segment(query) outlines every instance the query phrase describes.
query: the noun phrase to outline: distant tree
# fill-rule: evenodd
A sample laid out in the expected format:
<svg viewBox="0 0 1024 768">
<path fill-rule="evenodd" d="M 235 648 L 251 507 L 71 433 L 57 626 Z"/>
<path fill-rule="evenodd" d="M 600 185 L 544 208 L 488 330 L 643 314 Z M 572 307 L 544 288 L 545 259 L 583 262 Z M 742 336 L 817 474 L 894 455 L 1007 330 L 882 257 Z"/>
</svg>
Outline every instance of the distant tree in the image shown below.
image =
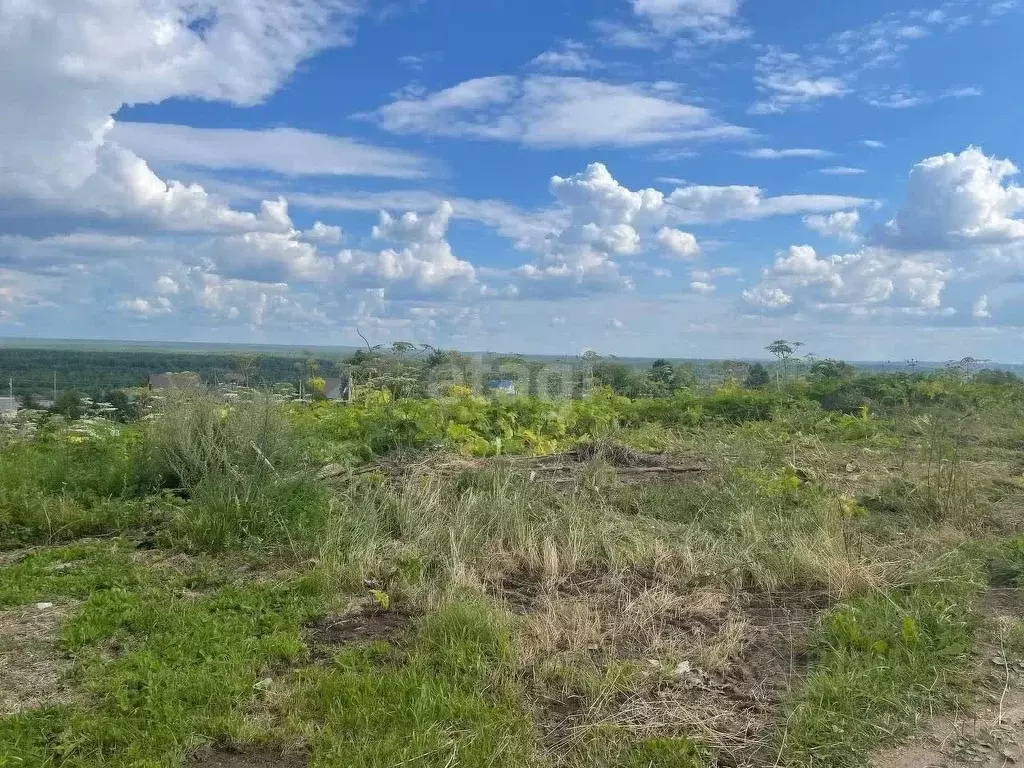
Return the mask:
<svg viewBox="0 0 1024 768">
<path fill-rule="evenodd" d="M 659 358 L 652 363 L 649 375 L 652 380 L 657 383 L 669 388 L 672 384 L 674 376 L 674 367 L 667 359 Z"/>
<path fill-rule="evenodd" d="M 242 378 L 243 385 L 248 387 L 252 375 L 259 368 L 259 357 L 254 354 L 239 354 L 232 357 L 232 367 L 237 374 Z"/>
<path fill-rule="evenodd" d="M 790 341 L 783 339 L 777 339 L 764 348 L 769 352 L 777 359 L 779 365 L 776 369 L 776 375 L 777 387 L 781 388 L 781 383 L 779 379 L 779 368 L 781 367 L 782 372 L 788 379 L 789 362 L 799 348 L 805 345 L 799 341 Z"/>
<path fill-rule="evenodd" d="M 820 360 L 816 360 L 810 367 L 809 373 L 814 378 L 827 381 L 833 381 L 846 380 L 851 378 L 856 374 L 856 369 L 851 365 L 844 361 L 827 358 Z"/>
<path fill-rule="evenodd" d="M 759 363 L 753 363 L 748 369 L 745 383 L 745 387 L 749 389 L 762 389 L 770 382 L 770 374 L 763 364 Z"/>
<path fill-rule="evenodd" d="M 324 378 L 317 376 L 311 376 L 306 382 L 306 389 L 310 396 L 314 400 L 326 400 L 326 382 Z"/>
<path fill-rule="evenodd" d="M 76 390 L 65 390 L 59 394 L 52 410 L 54 412 L 62 415 L 69 419 L 78 419 L 84 412 L 84 407 L 81 396 Z"/>
</svg>

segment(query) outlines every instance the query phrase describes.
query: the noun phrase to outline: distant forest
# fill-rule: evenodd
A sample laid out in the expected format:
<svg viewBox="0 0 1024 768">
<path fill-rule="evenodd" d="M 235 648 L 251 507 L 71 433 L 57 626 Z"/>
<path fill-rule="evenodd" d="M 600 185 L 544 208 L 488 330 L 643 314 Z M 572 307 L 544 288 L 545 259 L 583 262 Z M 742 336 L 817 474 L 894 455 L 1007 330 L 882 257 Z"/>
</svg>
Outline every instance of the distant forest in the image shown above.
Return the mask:
<svg viewBox="0 0 1024 768">
<path fill-rule="evenodd" d="M 13 383 L 14 395 L 33 395 L 47 397 L 52 391 L 55 371 L 58 391 L 75 390 L 83 394 L 96 397 L 111 390 L 145 385 L 149 374 L 190 371 L 199 374 L 208 384 L 242 376 L 253 386 L 266 386 L 281 382 L 296 383 L 311 361 L 316 360 L 321 375 L 334 376 L 344 356 L 340 354 L 334 358 L 318 357 L 297 353 L 293 356 L 276 354 L 216 353 L 178 351 L 37 349 L 17 348 L 0 348 L 0 397 L 7 394 L 9 382 Z"/>
</svg>

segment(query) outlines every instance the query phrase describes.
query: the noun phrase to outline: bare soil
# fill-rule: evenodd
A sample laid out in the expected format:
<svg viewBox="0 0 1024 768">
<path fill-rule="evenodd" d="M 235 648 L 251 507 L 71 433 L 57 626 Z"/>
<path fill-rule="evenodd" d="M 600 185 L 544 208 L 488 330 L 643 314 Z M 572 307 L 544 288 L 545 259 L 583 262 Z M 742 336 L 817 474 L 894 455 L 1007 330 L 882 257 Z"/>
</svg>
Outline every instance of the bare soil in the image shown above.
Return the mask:
<svg viewBox="0 0 1024 768">
<path fill-rule="evenodd" d="M 314 659 L 329 658 L 336 648 L 347 645 L 364 645 L 378 641 L 397 643 L 408 632 L 415 618 L 413 614 L 400 610 L 375 610 L 366 606 L 347 613 L 331 615 L 318 619 L 306 626 L 304 636 Z"/>
<path fill-rule="evenodd" d="M 218 747 L 206 749 L 192 756 L 185 765 L 189 768 L 303 768 L 309 763 L 306 755 L 292 754 L 266 747 L 241 746 L 237 748 Z"/>
</svg>

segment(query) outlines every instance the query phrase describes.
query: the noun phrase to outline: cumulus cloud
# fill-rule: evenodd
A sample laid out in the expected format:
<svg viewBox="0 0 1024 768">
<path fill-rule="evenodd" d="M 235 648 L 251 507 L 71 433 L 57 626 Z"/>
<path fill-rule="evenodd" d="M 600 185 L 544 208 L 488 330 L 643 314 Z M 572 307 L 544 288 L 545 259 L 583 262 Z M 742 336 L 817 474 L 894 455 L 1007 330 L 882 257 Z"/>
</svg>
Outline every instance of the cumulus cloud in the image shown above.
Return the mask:
<svg viewBox="0 0 1024 768">
<path fill-rule="evenodd" d="M 128 300 L 122 300 L 118 302 L 117 306 L 121 311 L 142 319 L 146 319 L 160 315 L 166 314 L 170 314 L 173 310 L 172 304 L 168 298 L 162 296 L 155 299 L 136 298 Z"/>
<path fill-rule="evenodd" d="M 505 75 L 468 80 L 444 90 L 402 98 L 371 113 L 361 115 L 391 132 L 507 141 L 542 147 L 631 146 L 676 141 L 735 139 L 747 135 L 746 129 L 723 122 L 707 109 L 678 100 L 673 84 L 612 84 L 583 78 L 533 75 L 523 78 Z"/>
<path fill-rule="evenodd" d="M 537 260 L 521 268 L 520 272 L 535 289 L 539 281 L 548 281 L 567 290 L 629 290 L 634 283 L 623 271 L 625 264 L 621 257 L 633 257 L 644 252 L 654 252 L 678 259 L 691 259 L 699 256 L 700 248 L 695 235 L 677 228 L 682 225 L 707 224 L 855 207 L 870 202 L 864 199 L 827 195 L 795 195 L 768 197 L 757 187 L 726 187 L 696 186 L 680 187 L 668 194 L 653 188 L 633 190 L 621 184 L 602 163 L 592 163 L 584 171 L 569 177 L 554 176 L 551 181 L 551 189 L 564 215 L 563 220 L 551 219 L 552 231 L 542 242 L 530 246 L 540 255 Z"/>
<path fill-rule="evenodd" d="M 222 100 L 244 105 L 255 104 L 273 92 L 303 59 L 328 46 L 343 43 L 358 6 L 346 0 L 282 0 L 278 2 L 239 0 L 211 0 L 202 4 L 181 0 L 153 3 L 140 0 L 42 0 L 30 3 L 5 3 L 0 9 L 0 60 L 7 75 L 0 78 L 0 100 L 6 105 L 3 132 L 5 150 L 0 159 L 0 185 L 5 191 L 44 197 L 63 196 L 80 187 L 97 169 L 96 155 L 112 126 L 111 116 L 125 103 L 159 102 L 174 96 Z"/>
<path fill-rule="evenodd" d="M 954 249 L 987 244 L 1003 244 L 1024 240 L 1024 220 L 1015 216 L 1024 208 L 1024 189 L 1008 181 L 1019 171 L 1011 161 L 986 156 L 979 148 L 970 147 L 958 154 L 949 153 L 928 158 L 915 165 L 908 180 L 905 199 L 896 216 L 886 224 L 878 239 L 881 244 L 903 249 Z"/>
<path fill-rule="evenodd" d="M 671 258 L 686 259 L 696 258 L 700 253 L 700 248 L 695 235 L 677 229 L 665 227 L 659 230 L 657 237 L 659 243 Z"/>
<path fill-rule="evenodd" d="M 859 211 L 838 211 L 829 215 L 815 214 L 804 217 L 803 222 L 807 228 L 823 236 L 852 241 L 859 240 L 856 230 L 860 220 Z"/>
<path fill-rule="evenodd" d="M 314 224 L 311 228 L 304 230 L 301 234 L 302 239 L 314 243 L 327 245 L 332 244 L 337 244 L 342 241 L 343 235 L 341 227 L 334 225 L 328 225 L 318 220 Z"/>
<path fill-rule="evenodd" d="M 899 313 L 910 315 L 936 314 L 942 311 L 941 295 L 952 273 L 948 266 L 940 261 L 902 256 L 883 249 L 865 248 L 853 253 L 821 258 L 811 246 L 792 246 L 777 255 L 771 266 L 765 269 L 758 285 L 744 292 L 743 297 L 748 304 L 758 309 L 814 312 L 837 312 L 857 316 Z"/>
</svg>

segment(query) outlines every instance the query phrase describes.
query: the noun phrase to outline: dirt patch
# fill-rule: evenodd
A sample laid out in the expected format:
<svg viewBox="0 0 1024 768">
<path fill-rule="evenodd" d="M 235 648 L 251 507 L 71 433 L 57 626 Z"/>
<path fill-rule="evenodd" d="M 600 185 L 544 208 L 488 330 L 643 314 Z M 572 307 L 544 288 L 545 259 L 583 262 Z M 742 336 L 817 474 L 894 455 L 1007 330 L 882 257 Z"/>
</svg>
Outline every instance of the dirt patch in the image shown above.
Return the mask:
<svg viewBox="0 0 1024 768">
<path fill-rule="evenodd" d="M 329 658 L 338 647 L 349 645 L 364 645 L 379 641 L 394 643 L 401 640 L 408 632 L 415 618 L 413 614 L 400 610 L 391 610 L 387 611 L 362 608 L 351 612 L 326 616 L 316 620 L 306 626 L 304 634 L 307 644 L 310 648 L 314 659 Z"/>
<path fill-rule="evenodd" d="M 602 724 L 614 724 L 641 736 L 691 736 L 719 751 L 719 766 L 757 765 L 786 694 L 808 668 L 808 636 L 831 603 L 827 595 L 799 591 L 768 594 L 725 591 L 704 587 L 680 591 L 648 574 L 578 574 L 547 587 L 523 578 L 504 586 L 507 601 L 510 590 L 524 619 L 524 640 L 533 668 L 543 669 L 548 665 L 593 669 L 594 680 L 612 681 L 595 699 L 592 684 L 577 689 L 571 681 L 538 679 L 534 686 L 538 723 L 544 745 L 557 762 L 582 745 L 589 730 Z M 625 662 L 633 670 L 627 683 L 616 682 L 606 676 Z"/>
<path fill-rule="evenodd" d="M 309 763 L 305 754 L 286 753 L 281 750 L 260 746 L 240 746 L 233 748 L 222 747 L 206 749 L 192 756 L 185 765 L 189 768 L 303 768 Z"/>
<path fill-rule="evenodd" d="M 60 652 L 57 642 L 60 622 L 71 608 L 66 605 L 58 606 L 48 603 L 37 604 L 0 612 L 0 717 L 67 701 L 69 697 L 64 677 L 71 662 Z"/>
</svg>

